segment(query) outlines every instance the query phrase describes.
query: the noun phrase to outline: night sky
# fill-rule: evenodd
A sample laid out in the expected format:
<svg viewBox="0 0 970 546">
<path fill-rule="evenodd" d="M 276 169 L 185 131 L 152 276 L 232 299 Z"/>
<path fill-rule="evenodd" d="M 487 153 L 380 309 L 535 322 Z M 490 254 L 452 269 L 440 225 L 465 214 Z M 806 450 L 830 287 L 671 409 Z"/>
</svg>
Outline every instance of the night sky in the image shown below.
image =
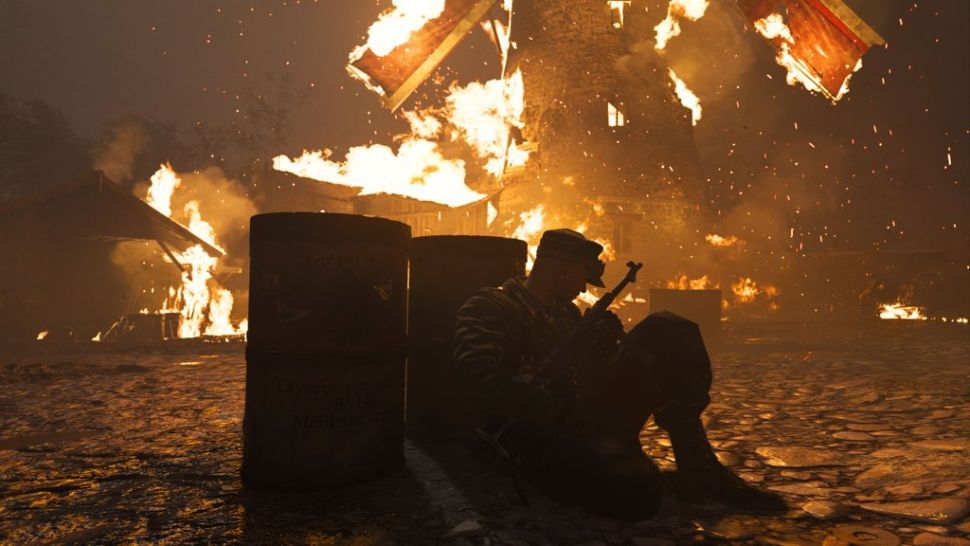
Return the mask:
<svg viewBox="0 0 970 546">
<path fill-rule="evenodd" d="M 928 0 L 921 2 L 858 0 L 849 2 L 890 44 L 868 53 L 847 97 L 835 107 L 819 96 L 785 85 L 783 70 L 774 64 L 772 48 L 744 28 L 739 16 L 717 0 L 705 19 L 685 26 L 684 35 L 670 44 L 668 59 L 704 103 L 704 116 L 695 132 L 709 182 L 707 198 L 722 232 L 777 243 L 779 249 L 802 252 L 881 248 L 968 248 L 970 128 L 970 44 L 966 23 L 970 18 L 970 3 L 963 0 Z M 376 97 L 344 72 L 347 55 L 388 2 L 298 1 L 236 2 L 12 1 L 0 1 L 0 92 L 21 98 L 37 98 L 63 110 L 80 135 L 96 139 L 107 122 L 131 114 L 191 127 L 195 123 L 226 124 L 244 114 L 246 97 L 263 95 L 272 100 L 286 78 L 293 98 L 292 130 L 281 153 L 297 154 L 302 148 L 331 148 L 339 152 L 352 145 L 386 141 L 405 125 L 382 110 Z M 444 67 L 445 81 L 496 77 L 499 65 L 491 45 L 476 30 Z"/>
</svg>

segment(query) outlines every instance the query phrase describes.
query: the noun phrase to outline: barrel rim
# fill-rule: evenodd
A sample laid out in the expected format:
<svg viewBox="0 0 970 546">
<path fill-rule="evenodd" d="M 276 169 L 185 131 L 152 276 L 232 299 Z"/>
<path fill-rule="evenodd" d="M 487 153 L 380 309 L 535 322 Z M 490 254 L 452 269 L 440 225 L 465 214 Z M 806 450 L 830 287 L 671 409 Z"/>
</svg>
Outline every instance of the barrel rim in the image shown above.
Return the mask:
<svg viewBox="0 0 970 546">
<path fill-rule="evenodd" d="M 498 252 L 507 252 L 516 256 L 509 256 L 525 261 L 527 253 L 527 243 L 521 239 L 484 235 L 432 235 L 412 238 L 412 258 L 419 258 L 433 256 L 437 253 L 444 251 L 466 251 L 470 254 L 479 255 L 483 252 L 493 253 Z"/>
<path fill-rule="evenodd" d="M 290 242 L 335 241 L 344 241 L 348 243 L 373 242 L 396 246 L 401 245 L 409 247 L 412 239 L 411 227 L 406 223 L 381 217 L 342 213 L 294 211 L 290 212 L 272 212 L 253 215 L 250 219 L 250 243 L 255 244 L 278 241 Z M 334 233 L 334 227 L 354 230 L 351 234 L 342 229 L 340 233 Z"/>
</svg>

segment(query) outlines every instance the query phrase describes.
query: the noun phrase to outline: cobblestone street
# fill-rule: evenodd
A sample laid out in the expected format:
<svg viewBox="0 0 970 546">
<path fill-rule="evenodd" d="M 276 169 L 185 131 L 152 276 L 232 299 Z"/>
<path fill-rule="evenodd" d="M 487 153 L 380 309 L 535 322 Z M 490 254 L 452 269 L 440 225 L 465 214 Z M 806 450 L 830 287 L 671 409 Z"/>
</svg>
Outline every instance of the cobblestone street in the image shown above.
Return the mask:
<svg viewBox="0 0 970 546">
<path fill-rule="evenodd" d="M 532 492 L 533 507 L 520 506 L 510 480 L 469 459 L 461 446 L 406 444 L 407 469 L 374 483 L 318 494 L 269 495 L 243 491 L 239 480 L 245 369 L 242 344 L 172 346 L 152 351 L 67 352 L 50 348 L 0 357 L 0 543 L 235 542 L 337 544 L 622 544 L 658 546 L 687 543 L 872 545 L 967 545 L 970 523 L 970 327 L 927 322 L 893 321 L 858 326 L 733 325 L 711 352 L 715 372 L 714 401 L 705 418 L 721 459 L 749 481 L 783 494 L 791 510 L 783 517 L 744 515 L 719 506 L 686 507 L 668 495 L 658 518 L 627 525 L 550 503 Z M 642 432 L 643 448 L 671 472 L 674 468 L 667 438 L 650 424 Z"/>
</svg>

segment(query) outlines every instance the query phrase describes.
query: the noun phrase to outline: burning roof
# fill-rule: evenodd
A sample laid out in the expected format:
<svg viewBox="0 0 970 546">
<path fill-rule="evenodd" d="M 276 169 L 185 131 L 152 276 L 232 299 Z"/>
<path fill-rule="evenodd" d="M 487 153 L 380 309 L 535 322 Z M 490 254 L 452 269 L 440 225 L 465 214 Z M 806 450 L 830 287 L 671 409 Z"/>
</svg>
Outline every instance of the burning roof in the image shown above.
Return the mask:
<svg viewBox="0 0 970 546">
<path fill-rule="evenodd" d="M 146 240 L 155 241 L 181 251 L 200 244 L 210 255 L 219 256 L 222 252 L 181 225 L 165 216 L 99 171 L 95 171 L 77 181 L 0 204 L 0 230 L 15 233 L 37 232 L 53 237 L 65 237 L 110 240 Z"/>
</svg>

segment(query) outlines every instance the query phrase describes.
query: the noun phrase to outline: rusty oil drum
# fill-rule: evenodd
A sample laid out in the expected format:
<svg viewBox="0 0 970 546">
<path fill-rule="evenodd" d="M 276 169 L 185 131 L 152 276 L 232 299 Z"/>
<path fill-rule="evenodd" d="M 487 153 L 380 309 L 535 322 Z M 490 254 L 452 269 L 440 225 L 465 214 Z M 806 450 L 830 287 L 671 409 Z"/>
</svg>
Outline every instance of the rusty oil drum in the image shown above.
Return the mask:
<svg viewBox="0 0 970 546">
<path fill-rule="evenodd" d="M 485 236 L 426 236 L 412 239 L 410 282 L 408 381 L 407 401 L 408 434 L 417 437 L 437 440 L 462 439 L 476 417 L 464 402 L 468 400 L 460 388 L 462 381 L 456 374 L 451 360 L 456 313 L 464 302 L 482 288 L 499 286 L 509 278 L 524 275 L 528 247 L 522 240 Z"/>
<path fill-rule="evenodd" d="M 251 266 L 242 478 L 247 488 L 322 489 L 378 478 L 403 466 L 405 356 L 407 307 L 407 271 L 411 229 L 405 224 L 384 219 L 340 214 L 308 213 L 271 213 L 252 217 L 250 237 Z"/>
</svg>

